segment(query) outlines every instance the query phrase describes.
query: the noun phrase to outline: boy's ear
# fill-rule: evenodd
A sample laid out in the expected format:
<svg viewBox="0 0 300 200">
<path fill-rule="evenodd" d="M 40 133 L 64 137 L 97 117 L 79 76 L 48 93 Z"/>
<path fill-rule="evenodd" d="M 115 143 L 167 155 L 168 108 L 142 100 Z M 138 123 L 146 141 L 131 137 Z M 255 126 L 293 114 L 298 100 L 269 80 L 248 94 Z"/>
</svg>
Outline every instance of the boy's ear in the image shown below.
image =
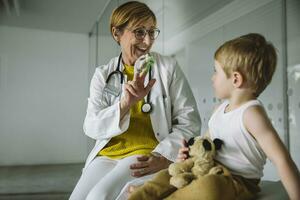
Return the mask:
<svg viewBox="0 0 300 200">
<path fill-rule="evenodd" d="M 242 85 L 244 80 L 242 75 L 240 75 L 242 74 L 236 71 L 235 70 L 232 74 L 232 80 L 233 84 L 236 88 L 240 88 Z"/>
</svg>

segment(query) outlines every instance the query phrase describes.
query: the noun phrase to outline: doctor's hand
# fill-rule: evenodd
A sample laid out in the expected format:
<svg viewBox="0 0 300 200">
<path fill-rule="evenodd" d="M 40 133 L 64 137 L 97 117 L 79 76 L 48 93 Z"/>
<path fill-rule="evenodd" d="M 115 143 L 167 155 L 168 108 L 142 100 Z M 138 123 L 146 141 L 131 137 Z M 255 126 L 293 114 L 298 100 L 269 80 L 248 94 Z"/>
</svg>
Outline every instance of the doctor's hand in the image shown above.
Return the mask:
<svg viewBox="0 0 300 200">
<path fill-rule="evenodd" d="M 140 177 L 158 172 L 159 171 L 168 167 L 172 162 L 165 158 L 166 157 L 160 156 L 151 155 L 149 156 L 141 156 L 137 157 L 137 162 L 130 165 L 130 169 L 132 170 L 132 176 L 136 177 Z"/>
<path fill-rule="evenodd" d="M 123 100 L 122 98 L 122 100 L 124 104 L 130 107 L 136 103 L 144 98 L 149 92 L 155 83 L 156 80 L 155 79 L 151 79 L 146 86 L 145 88 L 144 83 L 145 79 L 147 72 L 146 74 L 143 70 L 142 72 L 138 74 L 139 73 L 134 74 L 134 77 L 132 81 L 127 81 L 129 82 L 125 83 L 125 95 Z"/>
<path fill-rule="evenodd" d="M 142 73 L 134 75 L 133 81 L 129 81 L 126 83 L 125 84 L 125 94 L 122 98 L 120 102 L 120 118 L 123 119 L 123 118 L 130 109 L 132 105 L 133 105 L 145 97 L 149 92 L 155 83 L 156 80 L 155 79 L 151 79 L 148 83 L 146 87 L 144 87 L 144 82 L 146 75 L 146 73 L 142 72 Z"/>
</svg>

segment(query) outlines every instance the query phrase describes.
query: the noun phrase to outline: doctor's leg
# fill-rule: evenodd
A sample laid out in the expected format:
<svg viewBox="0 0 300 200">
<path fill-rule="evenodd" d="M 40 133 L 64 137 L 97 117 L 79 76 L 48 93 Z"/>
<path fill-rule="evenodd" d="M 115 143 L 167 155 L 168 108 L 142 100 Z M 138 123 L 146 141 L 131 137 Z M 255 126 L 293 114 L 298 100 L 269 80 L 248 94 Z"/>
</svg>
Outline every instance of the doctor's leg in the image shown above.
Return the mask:
<svg viewBox="0 0 300 200">
<path fill-rule="evenodd" d="M 136 162 L 137 160 L 138 155 L 134 155 L 117 161 L 118 162 L 116 166 L 104 177 L 95 185 L 88 195 L 86 199 L 87 200 L 115 200 L 116 198 L 119 194 L 128 181 L 135 179 L 135 177 L 131 176 L 131 172 L 130 168 L 129 168 L 131 164 Z"/>
<path fill-rule="evenodd" d="M 92 188 L 108 173 L 112 170 L 117 163 L 116 161 L 108 159 L 104 157 L 96 157 L 90 164 L 83 172 L 72 193 L 69 199 L 70 200 L 84 200 Z"/>
</svg>

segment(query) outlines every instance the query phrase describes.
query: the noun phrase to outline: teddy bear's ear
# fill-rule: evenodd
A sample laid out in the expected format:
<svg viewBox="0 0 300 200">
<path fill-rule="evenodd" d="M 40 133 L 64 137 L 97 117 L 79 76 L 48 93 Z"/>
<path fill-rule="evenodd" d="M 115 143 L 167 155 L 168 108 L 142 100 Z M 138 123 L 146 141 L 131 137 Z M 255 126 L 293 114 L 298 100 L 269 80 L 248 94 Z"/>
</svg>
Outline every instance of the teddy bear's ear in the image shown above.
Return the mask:
<svg viewBox="0 0 300 200">
<path fill-rule="evenodd" d="M 194 143 L 194 137 L 193 137 L 191 138 L 190 138 L 187 144 L 188 146 L 192 146 Z"/>
<path fill-rule="evenodd" d="M 223 141 L 217 138 L 218 139 L 214 139 L 213 142 L 215 145 L 216 150 L 222 149 L 221 148 L 223 144 Z"/>
<path fill-rule="evenodd" d="M 207 139 L 204 139 L 202 144 L 204 148 L 206 151 L 210 151 L 212 149 L 211 144 Z"/>
</svg>

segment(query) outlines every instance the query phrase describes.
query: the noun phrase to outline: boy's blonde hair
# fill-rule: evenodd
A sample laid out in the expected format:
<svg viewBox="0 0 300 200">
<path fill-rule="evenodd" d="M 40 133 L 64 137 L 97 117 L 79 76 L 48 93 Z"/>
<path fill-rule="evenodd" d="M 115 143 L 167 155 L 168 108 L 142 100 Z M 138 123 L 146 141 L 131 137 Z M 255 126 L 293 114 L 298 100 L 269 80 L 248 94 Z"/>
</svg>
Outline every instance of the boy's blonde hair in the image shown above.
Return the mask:
<svg viewBox="0 0 300 200">
<path fill-rule="evenodd" d="M 157 22 L 156 17 L 152 10 L 145 4 L 137 1 L 132 1 L 125 3 L 116 8 L 113 12 L 110 19 L 110 30 L 112 34 L 112 28 L 114 27 L 118 29 L 118 31 L 122 32 L 125 28 L 130 27 L 130 28 L 143 23 L 147 21 L 147 20 L 151 18 L 154 22 L 155 26 Z"/>
<path fill-rule="evenodd" d="M 254 90 L 254 96 L 259 96 L 270 82 L 274 73 L 276 68 L 277 58 L 276 51 L 273 45 L 265 40 L 264 36 L 256 33 L 251 33 L 226 42 L 216 50 L 214 57 L 216 61 L 218 61 L 223 68 L 225 73 L 227 77 L 230 77 L 231 73 L 235 71 L 239 72 L 242 76 L 247 86 Z"/>
</svg>

